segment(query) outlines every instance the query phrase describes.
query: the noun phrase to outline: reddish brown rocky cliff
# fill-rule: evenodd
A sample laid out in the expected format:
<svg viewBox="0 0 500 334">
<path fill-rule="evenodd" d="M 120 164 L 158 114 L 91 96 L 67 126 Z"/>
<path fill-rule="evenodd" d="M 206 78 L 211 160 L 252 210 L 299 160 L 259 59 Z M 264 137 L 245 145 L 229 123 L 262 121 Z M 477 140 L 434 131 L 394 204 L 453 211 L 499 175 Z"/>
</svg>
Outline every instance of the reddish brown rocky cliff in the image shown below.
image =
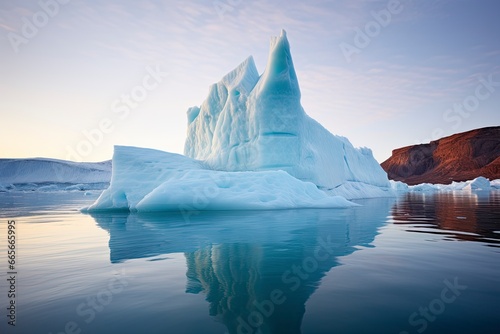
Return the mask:
<svg viewBox="0 0 500 334">
<path fill-rule="evenodd" d="M 500 179 L 500 126 L 498 127 L 488 127 L 457 134 L 424 144 L 405 147 L 393 150 L 392 156 L 381 164 L 382 168 L 387 172 L 390 179 L 404 182 L 411 185 L 422 183 L 435 183 L 448 184 L 454 181 L 462 181 L 474 179 L 480 175 L 490 179 Z"/>
</svg>

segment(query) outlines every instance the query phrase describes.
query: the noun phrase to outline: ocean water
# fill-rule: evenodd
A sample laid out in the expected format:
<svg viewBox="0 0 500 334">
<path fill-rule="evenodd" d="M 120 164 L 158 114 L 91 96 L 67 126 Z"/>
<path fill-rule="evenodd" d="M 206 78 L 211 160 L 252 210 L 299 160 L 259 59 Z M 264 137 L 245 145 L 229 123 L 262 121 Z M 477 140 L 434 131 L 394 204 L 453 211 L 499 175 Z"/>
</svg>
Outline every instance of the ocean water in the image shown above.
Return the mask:
<svg viewBox="0 0 500 334">
<path fill-rule="evenodd" d="M 251 212 L 200 212 L 142 215 L 122 213 L 84 215 L 78 209 L 94 201 L 98 193 L 85 197 L 82 192 L 38 193 L 0 193 L 0 292 L 1 314 L 0 333 L 218 333 L 281 333 L 285 334 L 354 333 L 500 333 L 500 191 L 476 194 L 407 194 L 395 199 L 374 199 L 358 201 L 362 206 L 346 209 L 322 210 L 294 210 Z M 8 227 L 15 220 L 16 254 L 13 271 L 8 266 Z M 11 299 L 15 302 L 15 327 L 8 324 Z M 11 271 L 15 272 L 15 281 L 10 283 Z M 16 297 L 7 296 L 13 287 Z"/>
</svg>

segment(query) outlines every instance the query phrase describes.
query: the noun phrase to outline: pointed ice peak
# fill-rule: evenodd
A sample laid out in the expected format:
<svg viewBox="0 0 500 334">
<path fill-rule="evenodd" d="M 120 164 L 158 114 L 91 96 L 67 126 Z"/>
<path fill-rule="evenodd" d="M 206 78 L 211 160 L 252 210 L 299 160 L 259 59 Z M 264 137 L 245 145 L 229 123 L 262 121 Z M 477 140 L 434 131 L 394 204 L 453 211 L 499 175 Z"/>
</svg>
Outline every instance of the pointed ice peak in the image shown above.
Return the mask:
<svg viewBox="0 0 500 334">
<path fill-rule="evenodd" d="M 272 37 L 267 66 L 266 70 L 262 76 L 258 86 L 258 91 L 268 90 L 276 95 L 285 95 L 294 96 L 300 99 L 300 90 L 292 59 L 289 42 L 287 38 L 286 32 L 283 28 L 279 37 Z"/>
<path fill-rule="evenodd" d="M 250 56 L 233 70 L 224 76 L 221 81 L 226 87 L 229 90 L 234 89 L 242 90 L 246 93 L 249 94 L 259 79 L 259 75 L 253 58 L 254 57 Z"/>
<path fill-rule="evenodd" d="M 271 41 L 270 46 L 272 50 L 280 41 L 282 41 L 287 44 L 288 44 L 287 35 L 285 30 L 283 29 L 282 28 L 280 35 L 271 37 Z"/>
</svg>

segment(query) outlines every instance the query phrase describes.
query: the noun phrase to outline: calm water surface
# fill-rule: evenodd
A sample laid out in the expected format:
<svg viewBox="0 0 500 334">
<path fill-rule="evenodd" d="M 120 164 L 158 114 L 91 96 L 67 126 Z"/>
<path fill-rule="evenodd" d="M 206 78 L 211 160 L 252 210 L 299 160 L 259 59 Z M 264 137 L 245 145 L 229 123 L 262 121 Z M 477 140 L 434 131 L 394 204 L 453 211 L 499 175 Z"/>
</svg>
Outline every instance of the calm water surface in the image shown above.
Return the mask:
<svg viewBox="0 0 500 334">
<path fill-rule="evenodd" d="M 0 295 L 2 310 L 0 333 L 245 333 L 496 333 L 500 333 L 500 192 L 473 194 L 406 194 L 397 199 L 375 199 L 359 201 L 361 207 L 332 210 L 295 210 L 252 212 L 222 212 L 183 214 L 140 215 L 121 213 L 85 215 L 77 210 L 92 202 L 98 194 L 87 196 L 78 193 L 0 193 L 0 251 L 2 255 Z M 7 326 L 7 220 L 15 220 L 17 228 L 16 327 Z"/>
</svg>

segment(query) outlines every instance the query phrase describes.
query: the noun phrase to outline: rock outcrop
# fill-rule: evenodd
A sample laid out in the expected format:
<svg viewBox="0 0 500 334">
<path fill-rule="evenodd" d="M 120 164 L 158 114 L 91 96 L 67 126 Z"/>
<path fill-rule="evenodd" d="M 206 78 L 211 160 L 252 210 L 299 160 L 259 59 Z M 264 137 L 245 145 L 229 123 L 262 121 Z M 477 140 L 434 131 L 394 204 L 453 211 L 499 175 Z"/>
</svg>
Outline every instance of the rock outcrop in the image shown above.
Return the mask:
<svg viewBox="0 0 500 334">
<path fill-rule="evenodd" d="M 433 141 L 427 144 L 414 145 L 393 150 L 392 156 L 381 164 L 382 168 L 387 172 L 390 179 L 404 182 L 411 185 L 422 183 L 433 183 L 448 184 L 454 181 L 462 181 L 474 179 L 479 176 L 483 176 L 491 180 L 500 178 L 500 126 L 495 127 L 487 127 L 460 133 Z"/>
</svg>

